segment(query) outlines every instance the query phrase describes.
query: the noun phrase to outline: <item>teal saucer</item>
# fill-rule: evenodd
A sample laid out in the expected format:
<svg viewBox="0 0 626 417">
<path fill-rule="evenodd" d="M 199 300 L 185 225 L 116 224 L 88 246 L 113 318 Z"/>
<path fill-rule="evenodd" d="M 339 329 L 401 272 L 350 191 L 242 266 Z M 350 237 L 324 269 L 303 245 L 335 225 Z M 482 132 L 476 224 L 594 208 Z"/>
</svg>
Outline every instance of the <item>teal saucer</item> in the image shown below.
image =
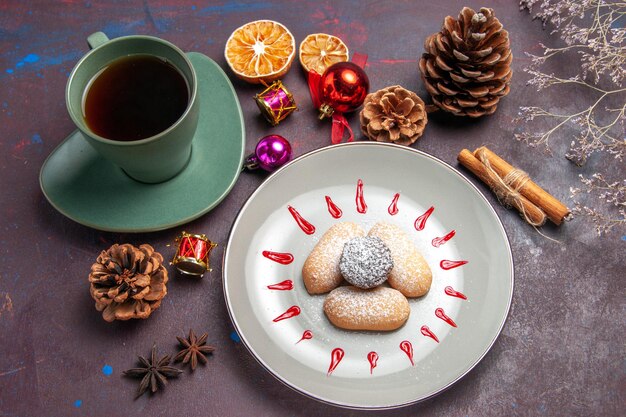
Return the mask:
<svg viewBox="0 0 626 417">
<path fill-rule="evenodd" d="M 191 158 L 187 167 L 173 179 L 159 184 L 144 184 L 131 179 L 119 168 L 101 157 L 83 138 L 79 131 L 75 131 L 58 146 L 45 161 L 40 171 L 40 186 L 45 196 L 55 209 L 76 222 L 100 230 L 118 232 L 148 232 L 171 228 L 193 220 L 208 212 L 223 200 L 233 187 L 240 173 L 244 156 L 245 130 L 241 109 L 234 89 L 227 76 L 214 61 L 200 53 L 188 53 L 189 57 L 197 72 L 200 113 L 198 127 L 193 141 Z"/>
</svg>

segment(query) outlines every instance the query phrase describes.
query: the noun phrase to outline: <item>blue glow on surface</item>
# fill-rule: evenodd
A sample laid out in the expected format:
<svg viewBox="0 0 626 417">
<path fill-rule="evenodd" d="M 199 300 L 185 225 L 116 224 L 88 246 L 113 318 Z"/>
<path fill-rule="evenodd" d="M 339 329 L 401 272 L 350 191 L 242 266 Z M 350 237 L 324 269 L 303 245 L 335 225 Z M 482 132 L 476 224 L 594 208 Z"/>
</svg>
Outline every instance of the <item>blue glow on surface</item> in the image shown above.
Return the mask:
<svg viewBox="0 0 626 417">
<path fill-rule="evenodd" d="M 102 371 L 104 375 L 108 376 L 112 374 L 113 373 L 113 369 L 110 365 L 106 364 L 102 367 Z"/>
<path fill-rule="evenodd" d="M 138 28 L 146 25 L 145 19 L 139 19 L 134 21 L 128 22 L 111 21 L 106 24 L 101 30 L 103 32 L 110 38 L 114 38 L 127 35 L 134 34 Z"/>
<path fill-rule="evenodd" d="M 40 60 L 40 59 L 39 55 L 31 53 L 32 54 L 29 54 L 25 57 L 24 57 L 22 61 L 26 63 L 34 63 Z"/>
<path fill-rule="evenodd" d="M 18 69 L 30 69 L 38 72 L 35 74 L 42 79 L 44 75 L 39 71 L 49 66 L 62 64 L 69 61 L 75 61 L 85 53 L 82 51 L 77 50 L 71 52 L 54 56 L 42 56 L 32 53 L 28 54 L 15 63 L 13 68 L 4 69 L 6 73 L 11 74 L 15 73 Z"/>
<path fill-rule="evenodd" d="M 260 2 L 249 4 L 237 1 L 229 1 L 222 5 L 210 6 L 203 8 L 200 11 L 201 14 L 223 14 L 239 12 L 248 12 L 257 11 L 273 7 L 273 4 Z"/>
<path fill-rule="evenodd" d="M 236 331 L 232 331 L 230 334 L 230 337 L 234 342 L 239 343 L 241 342 L 241 340 L 237 332 Z"/>
</svg>

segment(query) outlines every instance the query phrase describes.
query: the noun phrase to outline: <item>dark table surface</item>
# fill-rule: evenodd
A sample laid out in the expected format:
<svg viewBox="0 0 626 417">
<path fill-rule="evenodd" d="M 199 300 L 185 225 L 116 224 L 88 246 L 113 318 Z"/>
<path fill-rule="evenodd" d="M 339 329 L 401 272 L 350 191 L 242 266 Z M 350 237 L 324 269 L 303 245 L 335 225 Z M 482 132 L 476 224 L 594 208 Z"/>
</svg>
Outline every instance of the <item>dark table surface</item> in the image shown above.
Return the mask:
<svg viewBox="0 0 626 417">
<path fill-rule="evenodd" d="M 227 314 L 221 283 L 221 259 L 230 226 L 243 203 L 264 179 L 264 175 L 243 173 L 230 194 L 217 208 L 190 224 L 165 231 L 142 234 L 106 233 L 77 224 L 55 211 L 39 190 L 38 173 L 45 158 L 74 128 L 65 108 L 64 90 L 69 71 L 86 50 L 85 38 L 99 29 L 114 37 L 132 34 L 148 34 L 165 38 L 187 51 L 200 51 L 217 61 L 231 77 L 243 109 L 246 126 L 246 151 L 251 152 L 258 139 L 272 131 L 291 139 L 296 156 L 329 144 L 329 123 L 318 123 L 309 99 L 305 79 L 296 61 L 284 80 L 299 101 L 302 110 L 272 130 L 260 116 L 251 96 L 260 90 L 233 78 L 222 55 L 228 34 L 245 22 L 265 18 L 280 21 L 292 31 L 298 43 L 309 33 L 328 32 L 340 36 L 352 50 L 369 54 L 368 69 L 372 91 L 398 83 L 426 98 L 426 91 L 418 76 L 417 63 L 425 37 L 439 29 L 446 14 L 456 16 L 463 6 L 482 7 L 481 2 L 447 0 L 423 2 L 405 1 L 226 2 L 176 1 L 8 1 L 0 3 L 0 229 L 0 416 L 122 416 L 126 415 L 175 416 L 226 415 L 230 416 L 361 415 L 366 412 L 344 410 L 310 400 L 281 384 L 259 365 L 238 339 Z M 476 416 L 497 415 L 624 415 L 626 388 L 624 297 L 624 239 L 618 231 L 598 239 L 592 226 L 578 219 L 559 227 L 547 226 L 543 232 L 562 242 L 553 243 L 522 222 L 518 215 L 499 206 L 493 195 L 480 185 L 502 220 L 510 240 L 515 262 L 515 288 L 511 311 L 503 331 L 490 352 L 467 376 L 441 395 L 422 403 L 380 415 Z M 599 155 L 587 168 L 577 168 L 563 157 L 570 139 L 561 135 L 553 144 L 553 157 L 514 141 L 513 132 L 529 127 L 512 123 L 521 105 L 541 104 L 559 111 L 582 97 L 537 92 L 526 84 L 524 51 L 539 52 L 538 42 L 553 46 L 559 41 L 512 1 L 487 1 L 509 32 L 514 55 L 511 94 L 501 102 L 495 115 L 477 121 L 433 114 L 422 139 L 414 146 L 455 166 L 458 151 L 486 144 L 503 157 L 526 170 L 539 183 L 568 204 L 569 187 L 578 185 L 578 175 L 610 161 Z M 214 271 L 199 282 L 183 279 L 170 267 L 169 293 L 160 309 L 147 320 L 105 324 L 89 296 L 87 274 L 98 253 L 115 242 L 150 243 L 169 258 L 174 248 L 166 246 L 184 229 L 207 234 L 220 245 L 212 256 Z M 165 351 L 174 351 L 175 338 L 191 328 L 209 333 L 209 343 L 218 347 L 208 366 L 169 385 L 165 392 L 133 401 L 137 381 L 123 378 L 121 372 L 134 365 L 137 354 L 146 355 L 154 341 Z M 350 116 L 351 125 L 358 131 L 358 117 Z"/>
</svg>

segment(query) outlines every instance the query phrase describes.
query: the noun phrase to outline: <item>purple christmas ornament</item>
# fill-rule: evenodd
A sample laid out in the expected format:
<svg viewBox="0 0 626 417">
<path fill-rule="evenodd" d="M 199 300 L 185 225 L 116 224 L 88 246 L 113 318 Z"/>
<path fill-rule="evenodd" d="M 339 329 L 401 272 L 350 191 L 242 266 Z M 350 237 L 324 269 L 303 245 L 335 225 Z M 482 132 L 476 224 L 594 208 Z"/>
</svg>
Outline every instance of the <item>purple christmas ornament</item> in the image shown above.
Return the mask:
<svg viewBox="0 0 626 417">
<path fill-rule="evenodd" d="M 253 170 L 259 168 L 271 173 L 292 159 L 292 151 L 290 143 L 283 137 L 279 135 L 272 134 L 264 137 L 257 143 L 255 152 L 247 157 L 244 166 L 247 169 Z"/>
</svg>

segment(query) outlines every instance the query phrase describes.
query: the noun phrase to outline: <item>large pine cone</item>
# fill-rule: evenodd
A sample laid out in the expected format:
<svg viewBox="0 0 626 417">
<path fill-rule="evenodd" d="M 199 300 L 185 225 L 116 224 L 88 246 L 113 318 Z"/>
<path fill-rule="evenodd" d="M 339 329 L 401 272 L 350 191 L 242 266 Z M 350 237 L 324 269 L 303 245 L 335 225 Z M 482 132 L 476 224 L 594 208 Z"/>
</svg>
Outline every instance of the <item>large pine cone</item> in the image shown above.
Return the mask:
<svg viewBox="0 0 626 417">
<path fill-rule="evenodd" d="M 422 134 L 427 122 L 427 117 L 424 103 L 421 98 L 414 93 L 397 85 L 388 87 L 367 95 L 364 102 L 364 106 L 360 114 L 361 131 L 370 139 L 381 142 L 390 142 L 403 145 L 412 145 Z"/>
<path fill-rule="evenodd" d="M 133 318 L 146 318 L 159 307 L 167 292 L 166 284 L 168 280 L 167 271 L 163 265 L 163 257 L 148 244 L 144 244 L 137 248 L 130 244 L 114 245 L 99 255 L 96 262 L 92 265 L 89 277 L 91 295 L 95 301 L 96 310 L 102 311 L 102 315 L 105 320 L 111 322 L 115 320 L 127 320 Z"/>
<path fill-rule="evenodd" d="M 478 117 L 495 112 L 499 99 L 509 93 L 509 84 L 512 74 L 510 66 L 512 59 L 508 34 L 490 8 L 481 8 L 479 13 L 465 6 L 457 19 L 447 16 L 441 31 L 428 37 L 425 42 L 425 51 L 418 63 L 423 81 L 435 104 L 440 108 L 459 116 Z"/>
</svg>

